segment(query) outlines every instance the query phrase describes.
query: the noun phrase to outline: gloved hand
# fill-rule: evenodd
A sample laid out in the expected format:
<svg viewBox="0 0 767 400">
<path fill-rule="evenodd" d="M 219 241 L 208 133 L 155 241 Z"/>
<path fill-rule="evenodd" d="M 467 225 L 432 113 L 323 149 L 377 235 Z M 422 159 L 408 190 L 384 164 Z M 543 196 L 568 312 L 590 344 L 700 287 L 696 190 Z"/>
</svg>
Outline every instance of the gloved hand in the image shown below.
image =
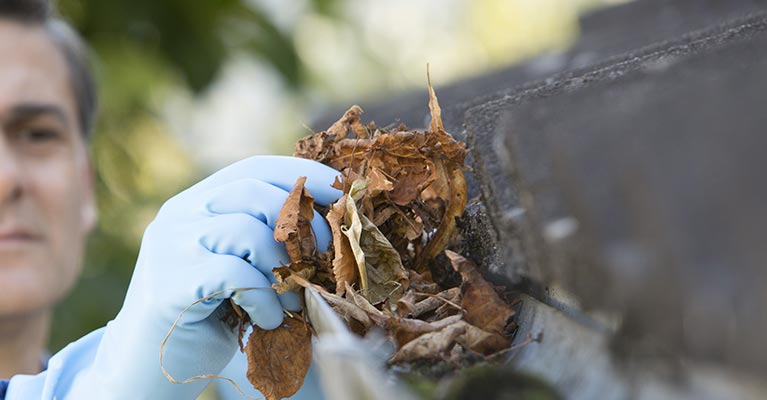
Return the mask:
<svg viewBox="0 0 767 400">
<path fill-rule="evenodd" d="M 273 282 L 272 268 L 290 261 L 284 247 L 273 239 L 273 230 L 282 205 L 298 176 L 307 176 L 306 186 L 318 204 L 329 204 L 342 194 L 331 186 L 337 171 L 313 161 L 288 157 L 262 156 L 243 160 L 223 169 L 167 201 L 145 232 L 138 260 L 123 307 L 115 319 L 109 323 L 98 341 L 98 333 L 91 334 L 90 342 L 99 341 L 96 351 L 75 344 L 52 359 L 48 374 L 60 376 L 53 382 L 47 382 L 47 392 L 58 398 L 85 400 L 128 399 L 195 399 L 210 381 L 203 380 L 181 385 L 170 383 L 161 372 L 159 360 L 160 344 L 182 310 L 197 300 L 219 291 L 224 293 L 191 308 L 179 322 L 163 351 L 165 369 L 178 381 L 202 374 L 218 374 L 229 362 L 237 349 L 237 336 L 221 320 L 221 303 L 230 297 L 249 314 L 254 323 L 265 329 L 277 328 L 283 318 L 283 309 L 300 310 L 299 296 L 289 293 L 278 297 L 273 290 L 230 291 L 234 288 L 269 287 Z M 327 248 L 332 234 L 323 218 L 317 213 L 312 222 L 319 248 Z M 12 380 L 8 400 L 15 384 Z"/>
</svg>

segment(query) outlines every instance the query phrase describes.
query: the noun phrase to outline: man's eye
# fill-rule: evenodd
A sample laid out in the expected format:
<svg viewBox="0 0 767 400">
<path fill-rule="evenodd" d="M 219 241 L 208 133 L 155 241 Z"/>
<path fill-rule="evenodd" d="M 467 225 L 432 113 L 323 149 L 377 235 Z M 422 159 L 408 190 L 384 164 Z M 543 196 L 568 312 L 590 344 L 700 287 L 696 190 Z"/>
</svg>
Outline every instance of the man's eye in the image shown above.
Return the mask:
<svg viewBox="0 0 767 400">
<path fill-rule="evenodd" d="M 35 128 L 36 129 L 29 129 L 25 130 L 22 134 L 23 139 L 27 141 L 36 143 L 41 142 L 45 142 L 54 140 L 59 139 L 60 135 L 56 130 Z"/>
</svg>

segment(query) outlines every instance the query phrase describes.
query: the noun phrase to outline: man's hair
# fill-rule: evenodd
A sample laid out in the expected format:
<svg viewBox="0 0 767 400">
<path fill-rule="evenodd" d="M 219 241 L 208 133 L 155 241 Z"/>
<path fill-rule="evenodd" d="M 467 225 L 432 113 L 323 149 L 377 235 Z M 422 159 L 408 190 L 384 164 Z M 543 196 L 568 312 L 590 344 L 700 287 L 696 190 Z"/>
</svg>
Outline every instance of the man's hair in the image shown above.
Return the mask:
<svg viewBox="0 0 767 400">
<path fill-rule="evenodd" d="M 38 25 L 44 29 L 63 56 L 66 62 L 77 107 L 79 124 L 83 135 L 87 138 L 91 131 L 96 108 L 96 89 L 89 61 L 88 50 L 83 41 L 77 33 L 68 23 L 54 16 L 48 0 L 0 0 L 0 18 L 8 19 L 31 25 Z"/>
<path fill-rule="evenodd" d="M 0 16 L 10 19 L 31 23 L 43 23 L 50 17 L 50 9 L 48 1 L 44 0 L 0 0 Z"/>
</svg>

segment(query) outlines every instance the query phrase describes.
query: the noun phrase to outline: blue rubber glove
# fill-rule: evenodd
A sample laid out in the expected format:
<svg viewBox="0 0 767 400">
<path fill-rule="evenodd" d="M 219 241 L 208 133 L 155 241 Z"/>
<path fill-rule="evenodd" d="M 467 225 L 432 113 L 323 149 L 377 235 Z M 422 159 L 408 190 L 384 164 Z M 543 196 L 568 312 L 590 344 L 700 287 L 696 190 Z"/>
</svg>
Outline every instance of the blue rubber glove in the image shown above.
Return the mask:
<svg viewBox="0 0 767 400">
<path fill-rule="evenodd" d="M 299 296 L 289 293 L 278 297 L 273 290 L 232 291 L 231 288 L 268 287 L 274 282 L 271 268 L 289 262 L 284 246 L 273 239 L 273 230 L 282 205 L 298 177 L 307 176 L 306 186 L 318 204 L 329 204 L 342 194 L 330 187 L 338 171 L 312 161 L 288 157 L 265 156 L 246 159 L 221 170 L 166 202 L 145 232 L 138 260 L 123 307 L 115 319 L 104 328 L 67 347 L 51 359 L 47 376 L 13 378 L 9 387 L 8 400 L 28 399 L 25 393 L 40 393 L 42 399 L 195 399 L 209 382 L 205 379 L 182 385 L 170 383 L 162 373 L 159 364 L 160 345 L 175 320 L 185 308 L 197 300 L 217 292 L 222 294 L 195 306 L 185 313 L 164 349 L 164 368 L 178 381 L 202 374 L 218 374 L 230 361 L 237 350 L 237 337 L 221 320 L 223 308 L 218 306 L 229 297 L 249 314 L 253 322 L 265 329 L 277 328 L 283 318 L 283 309 L 300 310 Z M 323 218 L 317 213 L 312 222 L 320 250 L 330 244 L 331 232 Z"/>
</svg>

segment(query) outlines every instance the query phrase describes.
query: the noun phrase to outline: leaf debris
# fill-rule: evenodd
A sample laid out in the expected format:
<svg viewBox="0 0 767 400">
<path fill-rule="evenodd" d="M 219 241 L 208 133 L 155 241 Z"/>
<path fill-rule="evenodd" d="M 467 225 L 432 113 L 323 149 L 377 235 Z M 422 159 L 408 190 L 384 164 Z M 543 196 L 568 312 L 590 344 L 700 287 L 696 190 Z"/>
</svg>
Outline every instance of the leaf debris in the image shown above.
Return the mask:
<svg viewBox="0 0 767 400">
<path fill-rule="evenodd" d="M 353 331 L 363 335 L 373 328 L 383 329 L 395 345 L 396 351 L 388 361 L 392 364 L 405 364 L 425 360 L 442 360 L 453 364 L 470 354 L 490 360 L 492 355 L 509 350 L 515 326 L 513 309 L 482 276 L 470 260 L 446 248 L 456 245 L 456 217 L 461 216 L 466 205 L 466 183 L 464 178 L 466 147 L 445 131 L 437 98 L 429 81 L 428 86 L 431 122 L 428 130 L 411 130 L 403 125 L 388 129 L 360 122 L 362 109 L 355 104 L 328 129 L 303 138 L 296 143 L 294 156 L 315 160 L 341 171 L 333 186 L 345 193 L 327 208 L 315 207 L 313 198 L 304 186 L 306 177 L 299 178 L 285 201 L 277 222 L 274 239 L 284 243 L 290 258 L 289 263 L 274 269 L 276 281 L 274 288 L 280 293 L 310 286 L 316 289 Z M 248 341 L 249 376 L 257 377 L 253 384 L 268 397 L 284 395 L 275 388 L 294 381 L 297 371 L 304 374 L 305 352 L 295 356 L 293 346 L 307 346 L 309 334 L 293 319 L 287 319 L 289 328 L 279 328 L 264 339 L 256 339 L 253 349 Z M 454 269 L 461 275 L 461 287 L 442 287 L 432 274 L 445 269 L 430 268 L 443 251 Z M 310 227 L 316 209 L 325 217 L 331 230 L 333 242 L 329 249 L 318 249 Z M 281 360 L 263 358 L 284 356 L 300 364 L 300 368 L 290 368 Z M 261 371 L 268 361 L 281 364 L 271 372 Z M 282 355 L 256 357 L 257 351 Z"/>
<path fill-rule="evenodd" d="M 311 360 L 311 334 L 305 322 L 299 318 L 286 317 L 280 327 L 272 330 L 266 330 L 254 325 L 245 348 L 248 360 L 248 366 L 247 377 L 254 387 L 262 393 L 267 400 L 276 400 L 292 396 L 300 389 L 309 367 Z"/>
<path fill-rule="evenodd" d="M 453 267 L 462 277 L 461 287 L 440 287 L 433 278 L 430 266 L 456 237 L 455 219 L 463 213 L 466 204 L 465 159 L 468 150 L 445 131 L 437 98 L 429 80 L 428 86 L 431 121 L 428 130 L 411 130 L 403 125 L 388 129 L 361 122 L 362 109 L 355 104 L 328 129 L 297 141 L 294 155 L 323 163 L 340 171 L 340 177 L 333 185 L 345 194 L 329 208 L 326 217 L 333 235 L 332 266 L 334 282 L 323 286 L 325 298 L 354 331 L 363 334 L 374 327 L 384 328 L 397 347 L 397 353 L 390 359 L 390 363 L 407 362 L 419 359 L 448 357 L 455 345 L 471 352 L 487 356 L 510 346 L 514 312 L 485 280 L 470 261 L 447 249 L 447 254 Z"/>
</svg>

